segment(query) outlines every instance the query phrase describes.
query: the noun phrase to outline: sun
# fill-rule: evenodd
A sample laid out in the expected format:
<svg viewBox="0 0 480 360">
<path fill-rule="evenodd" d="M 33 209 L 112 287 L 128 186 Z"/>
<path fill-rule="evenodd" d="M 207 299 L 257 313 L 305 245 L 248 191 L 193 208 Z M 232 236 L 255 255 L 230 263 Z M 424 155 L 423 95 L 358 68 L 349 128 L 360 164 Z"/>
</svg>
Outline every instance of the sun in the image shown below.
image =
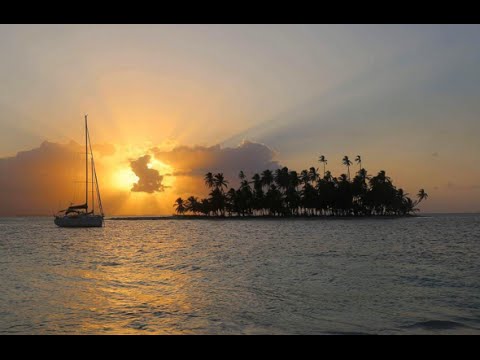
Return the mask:
<svg viewBox="0 0 480 360">
<path fill-rule="evenodd" d="M 137 182 L 139 179 L 139 177 L 135 175 L 135 173 L 129 168 L 118 169 L 113 175 L 112 184 L 116 189 L 130 190 L 133 186 L 133 184 Z"/>
</svg>

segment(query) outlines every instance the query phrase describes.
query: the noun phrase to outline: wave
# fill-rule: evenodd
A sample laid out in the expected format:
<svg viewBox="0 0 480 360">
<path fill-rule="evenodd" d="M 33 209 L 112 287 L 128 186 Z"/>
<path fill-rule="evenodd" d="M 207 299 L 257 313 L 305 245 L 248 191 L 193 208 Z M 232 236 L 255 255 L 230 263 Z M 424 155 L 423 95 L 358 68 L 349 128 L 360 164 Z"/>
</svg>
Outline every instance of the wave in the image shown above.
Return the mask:
<svg viewBox="0 0 480 360">
<path fill-rule="evenodd" d="M 120 266 L 121 264 L 122 263 L 114 262 L 104 262 L 100 263 L 100 265 L 105 266 Z"/>
<path fill-rule="evenodd" d="M 427 321 L 419 322 L 405 327 L 408 328 L 416 328 L 430 330 L 448 330 L 462 328 L 471 328 L 470 326 L 457 322 L 453 321 L 437 320 L 431 320 Z"/>
</svg>

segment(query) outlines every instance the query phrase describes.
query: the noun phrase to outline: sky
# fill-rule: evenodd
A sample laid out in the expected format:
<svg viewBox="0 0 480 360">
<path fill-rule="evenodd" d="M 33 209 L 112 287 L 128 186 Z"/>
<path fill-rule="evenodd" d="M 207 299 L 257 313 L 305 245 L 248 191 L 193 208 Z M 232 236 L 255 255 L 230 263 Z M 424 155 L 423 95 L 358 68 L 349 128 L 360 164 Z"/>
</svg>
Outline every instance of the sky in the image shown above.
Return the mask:
<svg viewBox="0 0 480 360">
<path fill-rule="evenodd" d="M 238 171 L 243 169 L 250 175 L 263 169 L 284 166 L 300 171 L 311 166 L 321 167 L 317 160 L 320 154 L 327 156 L 329 169 L 336 175 L 346 171 L 340 162 L 343 156 L 362 156 L 364 166 L 371 175 L 384 169 L 397 185 L 413 195 L 423 187 L 430 197 L 419 206 L 423 212 L 480 212 L 480 169 L 475 165 L 480 149 L 480 71 L 480 25 L 0 25 L 0 210 L 0 216 L 49 214 L 79 198 L 81 192 L 77 182 L 82 173 L 83 116 L 87 113 L 103 201 L 108 215 L 172 214 L 173 202 L 178 196 L 206 195 L 201 176 L 207 171 L 223 171 L 233 184 Z"/>
</svg>

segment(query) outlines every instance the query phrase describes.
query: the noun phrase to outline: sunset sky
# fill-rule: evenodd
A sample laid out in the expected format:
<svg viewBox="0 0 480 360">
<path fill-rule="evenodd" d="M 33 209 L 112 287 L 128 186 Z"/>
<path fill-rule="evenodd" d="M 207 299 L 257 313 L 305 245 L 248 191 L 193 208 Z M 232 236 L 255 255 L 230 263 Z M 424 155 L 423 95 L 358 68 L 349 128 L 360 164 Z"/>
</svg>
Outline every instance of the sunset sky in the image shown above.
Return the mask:
<svg viewBox="0 0 480 360">
<path fill-rule="evenodd" d="M 412 195 L 423 187 L 430 197 L 419 206 L 423 212 L 480 212 L 480 168 L 477 162 L 480 150 L 480 25 L 0 25 L 0 215 L 48 215 L 82 196 L 78 183 L 82 175 L 83 115 L 88 113 L 100 187 L 107 215 L 171 214 L 177 196 L 206 195 L 201 176 L 208 171 L 223 171 L 234 185 L 239 169 L 251 176 L 256 171 L 284 166 L 300 171 L 311 166 L 321 167 L 317 160 L 322 153 L 329 160 L 328 167 L 336 177 L 346 170 L 341 163 L 342 156 L 362 155 L 364 167 L 372 174 L 384 169 L 396 185 Z M 141 182 L 143 176 L 155 176 L 160 185 L 153 190 Z"/>
</svg>

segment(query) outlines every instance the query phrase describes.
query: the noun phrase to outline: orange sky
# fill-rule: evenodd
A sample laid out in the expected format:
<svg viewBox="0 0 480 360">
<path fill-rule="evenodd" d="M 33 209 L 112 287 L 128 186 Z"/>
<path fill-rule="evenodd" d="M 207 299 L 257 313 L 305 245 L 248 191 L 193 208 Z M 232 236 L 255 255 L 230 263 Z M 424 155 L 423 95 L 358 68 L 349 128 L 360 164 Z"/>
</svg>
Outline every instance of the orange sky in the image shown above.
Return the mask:
<svg viewBox="0 0 480 360">
<path fill-rule="evenodd" d="M 369 174 L 385 169 L 397 185 L 413 195 L 423 187 L 431 197 L 420 206 L 424 212 L 480 212 L 480 170 L 474 165 L 479 152 L 480 74 L 477 70 L 480 54 L 478 46 L 479 26 L 428 25 L 249 25 L 91 25 L 0 25 L 0 194 L 0 215 L 48 214 L 76 199 L 72 176 L 83 170 L 81 157 L 72 141 L 83 144 L 83 114 L 88 112 L 101 189 L 107 214 L 171 214 L 175 197 L 206 194 L 200 176 L 207 171 L 223 171 L 231 180 L 242 169 L 250 173 L 281 164 L 298 171 L 311 166 L 320 166 L 316 160 L 321 153 L 328 158 L 330 169 L 336 176 L 345 171 L 341 164 L 341 157 L 361 154 Z M 164 189 L 159 192 L 130 191 L 138 180 L 131 168 L 131 162 L 150 155 L 148 167 L 157 171 Z"/>
</svg>

